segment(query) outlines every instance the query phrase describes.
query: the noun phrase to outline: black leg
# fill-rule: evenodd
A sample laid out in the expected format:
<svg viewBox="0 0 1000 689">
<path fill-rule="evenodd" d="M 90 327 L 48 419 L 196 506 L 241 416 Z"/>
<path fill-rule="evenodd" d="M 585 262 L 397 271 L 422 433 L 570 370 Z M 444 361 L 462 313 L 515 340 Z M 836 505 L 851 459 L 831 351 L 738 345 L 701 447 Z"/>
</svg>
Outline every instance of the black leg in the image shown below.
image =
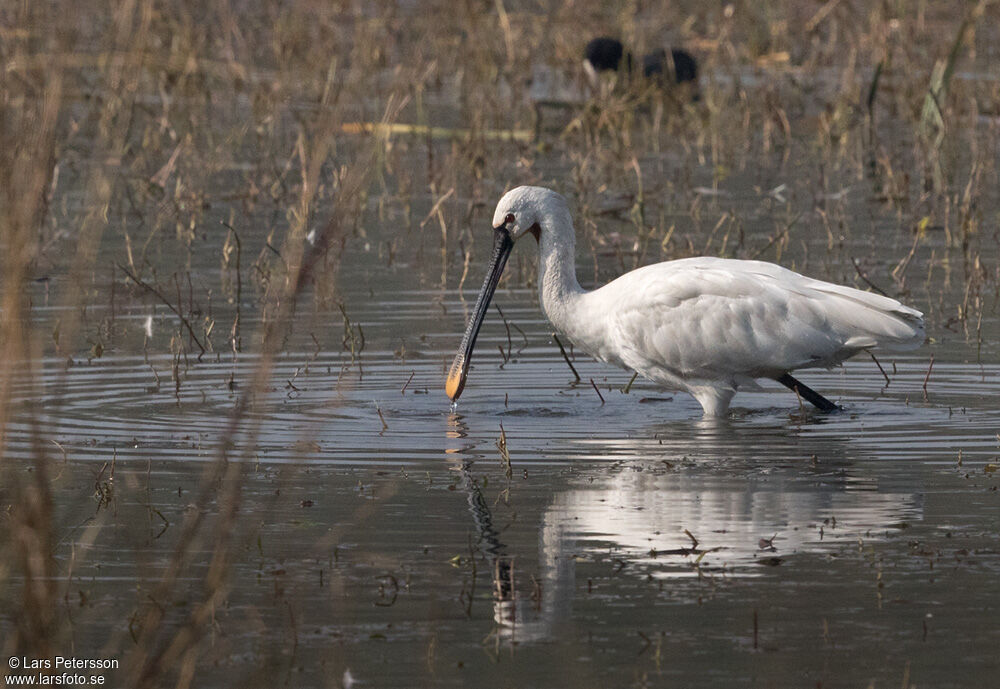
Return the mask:
<svg viewBox="0 0 1000 689">
<path fill-rule="evenodd" d="M 775 380 L 794 391 L 804 399 L 822 411 L 827 412 L 838 410 L 840 407 L 796 379 L 789 374 L 787 372 Z"/>
</svg>

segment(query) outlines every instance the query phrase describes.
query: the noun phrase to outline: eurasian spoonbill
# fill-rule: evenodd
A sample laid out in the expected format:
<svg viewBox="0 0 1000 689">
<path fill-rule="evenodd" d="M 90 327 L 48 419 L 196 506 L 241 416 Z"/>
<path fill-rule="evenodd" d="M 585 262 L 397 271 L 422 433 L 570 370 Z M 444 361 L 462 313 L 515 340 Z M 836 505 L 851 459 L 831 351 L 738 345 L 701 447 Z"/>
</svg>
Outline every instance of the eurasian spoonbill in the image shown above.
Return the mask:
<svg viewBox="0 0 1000 689">
<path fill-rule="evenodd" d="M 699 401 L 706 416 L 724 416 L 738 388 L 757 389 L 756 378 L 776 379 L 825 412 L 838 407 L 791 376 L 789 372 L 800 368 L 831 367 L 862 351 L 877 347 L 904 351 L 919 347 L 925 339 L 922 313 L 888 297 L 812 279 L 776 265 L 759 261 L 701 257 L 669 261 L 638 268 L 591 292 L 583 290 L 576 278 L 574 226 L 565 198 L 543 187 L 520 186 L 503 195 L 493 216 L 494 246 L 488 272 L 446 382 L 446 392 L 454 402 L 463 393 L 475 340 L 511 250 L 517 240 L 529 233 L 538 241 L 538 279 L 540 306 L 550 322 L 579 348 L 599 360 L 631 370 L 667 388 L 689 392 Z"/>
</svg>

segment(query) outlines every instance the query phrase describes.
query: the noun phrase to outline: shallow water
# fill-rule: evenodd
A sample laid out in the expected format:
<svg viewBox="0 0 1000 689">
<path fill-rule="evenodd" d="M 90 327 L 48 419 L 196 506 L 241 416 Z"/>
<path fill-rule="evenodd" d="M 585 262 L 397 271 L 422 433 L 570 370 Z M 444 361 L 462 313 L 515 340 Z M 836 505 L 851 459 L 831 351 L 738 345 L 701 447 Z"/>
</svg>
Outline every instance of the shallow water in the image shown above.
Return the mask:
<svg viewBox="0 0 1000 689">
<path fill-rule="evenodd" d="M 739 395 L 732 419 L 705 422 L 694 400 L 640 382 L 623 394 L 629 375 L 580 358 L 574 363 L 585 382 L 574 383 L 528 290 L 500 290 L 496 302 L 525 335 L 501 369 L 507 333 L 494 310 L 482 336 L 467 390 L 453 413 L 441 389 L 444 368 L 461 331 L 466 306 L 455 291 L 416 291 L 397 284 L 372 299 L 348 294 L 353 319 L 367 329 L 360 370 L 345 352 L 291 351 L 280 356 L 268 396 L 250 416 L 260 426 L 246 467 L 240 517 L 243 546 L 213 640 L 204 650 L 206 686 L 239 676 L 302 686 L 336 686 L 347 677 L 363 685 L 605 686 L 649 683 L 688 686 L 896 686 L 906 677 L 919 686 L 987 686 L 997 669 L 996 582 L 1000 572 L 1000 516 L 995 469 L 1000 423 L 1000 367 L 992 356 L 970 364 L 940 346 L 881 362 L 893 377 L 888 387 L 871 360 L 851 361 L 841 370 L 804 373 L 802 379 L 844 405 L 845 411 L 825 417 L 802 408 L 784 388 Z M 45 361 L 47 380 L 39 421 L 69 459 L 54 466 L 63 566 L 70 570 L 76 648 L 116 648 L 128 620 L 158 577 L 206 462 L 212 459 L 243 381 L 256 362 L 251 356 L 192 365 L 179 392 L 169 383 L 170 357 L 122 355 L 86 362 Z M 92 544 L 74 541 L 93 523 L 95 475 L 114 456 L 119 495 L 99 513 L 102 526 Z M 7 442 L 10 455 L 29 457 L 26 427 L 14 427 Z M 496 446 L 502 427 L 512 462 L 508 480 Z M 936 357 L 925 400 L 923 386 L 931 351 Z M 405 338 L 407 358 L 393 348 Z M 156 388 L 151 365 L 165 381 Z"/>
</svg>

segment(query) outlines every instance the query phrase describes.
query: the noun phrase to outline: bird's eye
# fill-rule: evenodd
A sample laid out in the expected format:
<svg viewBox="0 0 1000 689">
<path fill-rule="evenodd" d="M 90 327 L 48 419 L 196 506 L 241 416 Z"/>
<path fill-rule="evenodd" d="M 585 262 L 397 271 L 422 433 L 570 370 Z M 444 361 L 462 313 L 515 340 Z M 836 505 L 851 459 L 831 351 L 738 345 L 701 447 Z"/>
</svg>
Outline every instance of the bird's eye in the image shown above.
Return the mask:
<svg viewBox="0 0 1000 689">
<path fill-rule="evenodd" d="M 504 225 L 510 225 L 515 223 L 515 218 L 514 214 L 510 213 L 508 213 L 505 218 L 504 221 Z"/>
</svg>

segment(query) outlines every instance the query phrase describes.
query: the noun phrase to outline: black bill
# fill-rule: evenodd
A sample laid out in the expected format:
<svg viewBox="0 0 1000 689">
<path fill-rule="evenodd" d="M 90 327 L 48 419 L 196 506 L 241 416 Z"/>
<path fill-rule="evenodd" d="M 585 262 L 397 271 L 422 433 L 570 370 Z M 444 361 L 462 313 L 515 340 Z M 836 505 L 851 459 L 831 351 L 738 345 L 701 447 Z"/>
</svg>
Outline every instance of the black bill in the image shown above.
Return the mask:
<svg viewBox="0 0 1000 689">
<path fill-rule="evenodd" d="M 473 315 L 469 322 L 458 352 L 449 371 L 446 383 L 446 392 L 451 400 L 456 401 L 463 391 L 476 339 L 486 313 L 513 246 L 513 241 L 506 227 L 494 228 L 494 247 L 488 271 L 476 302 Z"/>
</svg>

